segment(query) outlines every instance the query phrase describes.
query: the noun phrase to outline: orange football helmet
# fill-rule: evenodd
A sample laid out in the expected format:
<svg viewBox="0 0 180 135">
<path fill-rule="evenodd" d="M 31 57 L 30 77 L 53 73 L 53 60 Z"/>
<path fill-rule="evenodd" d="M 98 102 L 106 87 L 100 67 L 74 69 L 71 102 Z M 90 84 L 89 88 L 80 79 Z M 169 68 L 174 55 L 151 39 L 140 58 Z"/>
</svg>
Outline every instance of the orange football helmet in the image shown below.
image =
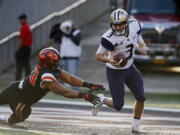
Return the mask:
<svg viewBox="0 0 180 135">
<path fill-rule="evenodd" d="M 61 57 L 59 53 L 56 49 L 52 47 L 47 47 L 49 48 L 46 48 L 40 51 L 38 56 L 39 62 L 38 64 L 42 67 L 46 67 L 50 69 L 55 70 L 59 68 L 60 66 L 59 62 L 60 62 Z"/>
</svg>

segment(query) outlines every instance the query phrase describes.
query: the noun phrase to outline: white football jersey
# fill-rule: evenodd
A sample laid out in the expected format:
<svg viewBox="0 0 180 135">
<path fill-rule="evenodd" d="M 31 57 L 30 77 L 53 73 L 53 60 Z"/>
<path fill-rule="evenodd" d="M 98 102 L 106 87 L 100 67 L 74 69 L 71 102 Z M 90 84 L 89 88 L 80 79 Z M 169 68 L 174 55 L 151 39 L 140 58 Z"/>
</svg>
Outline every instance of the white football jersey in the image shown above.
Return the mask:
<svg viewBox="0 0 180 135">
<path fill-rule="evenodd" d="M 118 36 L 114 34 L 111 28 L 106 32 L 102 35 L 101 42 L 101 43 L 97 51 L 97 53 L 101 53 L 103 50 L 108 52 L 108 57 L 111 58 L 116 54 L 121 53 L 123 53 L 126 57 L 128 60 L 127 64 L 123 67 L 116 67 L 109 63 L 106 63 L 106 66 L 113 69 L 125 69 L 131 66 L 133 62 L 133 56 L 135 51 L 135 47 L 136 47 L 138 43 L 140 43 L 144 42 L 140 34 L 141 28 L 141 27 L 138 21 L 134 19 L 130 19 L 129 22 L 129 31 L 127 37 L 125 36 Z"/>
</svg>

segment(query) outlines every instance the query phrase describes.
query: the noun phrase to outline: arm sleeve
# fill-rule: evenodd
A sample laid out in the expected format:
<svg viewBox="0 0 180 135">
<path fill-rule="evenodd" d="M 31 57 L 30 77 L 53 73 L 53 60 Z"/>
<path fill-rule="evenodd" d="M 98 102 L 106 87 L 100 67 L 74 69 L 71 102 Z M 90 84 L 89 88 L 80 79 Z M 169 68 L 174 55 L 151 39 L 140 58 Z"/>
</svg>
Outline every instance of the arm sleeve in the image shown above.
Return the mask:
<svg viewBox="0 0 180 135">
<path fill-rule="evenodd" d="M 49 73 L 45 73 L 41 76 L 41 80 L 40 87 L 43 88 L 42 85 L 44 82 L 52 82 L 56 81 L 56 79 L 53 74 Z"/>
<path fill-rule="evenodd" d="M 109 51 L 106 49 L 100 44 L 97 50 L 96 54 L 103 53 L 105 53 Z"/>
<path fill-rule="evenodd" d="M 80 30 L 78 29 L 74 31 L 71 35 L 72 36 L 70 36 L 72 41 L 78 46 L 80 45 L 81 35 Z"/>
<path fill-rule="evenodd" d="M 102 37 L 101 41 L 101 45 L 106 49 L 110 51 L 113 51 L 114 50 L 114 46 L 110 41 L 105 38 Z"/>
</svg>

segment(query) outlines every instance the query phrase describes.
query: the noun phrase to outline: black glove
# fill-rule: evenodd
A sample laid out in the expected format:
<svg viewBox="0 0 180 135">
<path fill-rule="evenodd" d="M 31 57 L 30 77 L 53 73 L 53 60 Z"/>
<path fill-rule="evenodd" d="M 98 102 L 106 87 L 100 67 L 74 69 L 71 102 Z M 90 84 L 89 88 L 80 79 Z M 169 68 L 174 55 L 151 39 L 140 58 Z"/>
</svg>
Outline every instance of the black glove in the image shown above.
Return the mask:
<svg viewBox="0 0 180 135">
<path fill-rule="evenodd" d="M 99 103 L 100 102 L 100 98 L 90 92 L 85 93 L 83 92 L 79 92 L 78 98 L 79 96 L 79 98 L 83 98 L 87 101 L 90 102 L 95 105 Z"/>
<path fill-rule="evenodd" d="M 104 86 L 99 84 L 95 84 L 90 82 L 84 82 L 83 84 L 83 88 L 84 87 L 88 88 L 92 90 L 98 90 L 96 91 L 101 90 L 105 90 Z"/>
</svg>

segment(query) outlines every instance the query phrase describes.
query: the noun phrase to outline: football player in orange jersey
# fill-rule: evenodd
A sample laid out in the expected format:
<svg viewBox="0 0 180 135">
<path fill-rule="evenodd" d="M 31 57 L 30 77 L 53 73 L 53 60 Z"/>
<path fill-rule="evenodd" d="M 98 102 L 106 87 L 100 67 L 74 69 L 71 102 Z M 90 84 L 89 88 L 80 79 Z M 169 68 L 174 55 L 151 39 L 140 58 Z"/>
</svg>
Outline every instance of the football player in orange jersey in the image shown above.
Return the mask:
<svg viewBox="0 0 180 135">
<path fill-rule="evenodd" d="M 89 82 L 87 82 L 62 70 L 60 67 L 59 62 L 61 59 L 59 52 L 55 49 L 51 47 L 41 50 L 38 56 L 39 61 L 35 68 L 28 77 L 20 81 L 14 82 L 12 83 L 0 93 L 0 105 L 9 104 L 10 107 L 13 112 L 8 119 L 6 119 L 9 124 L 12 124 L 22 122 L 26 119 L 28 118 L 31 113 L 31 106 L 38 101 L 50 91 L 56 94 L 61 95 L 65 97 L 72 98 L 83 98 L 93 104 L 97 104 L 99 101 L 99 97 L 96 96 L 89 92 L 81 92 L 75 91 L 65 87 L 59 82 L 58 83 L 57 79 L 63 80 L 62 81 L 74 86 L 81 87 L 86 87 L 92 90 L 103 90 L 104 88 L 102 85 Z"/>
</svg>

